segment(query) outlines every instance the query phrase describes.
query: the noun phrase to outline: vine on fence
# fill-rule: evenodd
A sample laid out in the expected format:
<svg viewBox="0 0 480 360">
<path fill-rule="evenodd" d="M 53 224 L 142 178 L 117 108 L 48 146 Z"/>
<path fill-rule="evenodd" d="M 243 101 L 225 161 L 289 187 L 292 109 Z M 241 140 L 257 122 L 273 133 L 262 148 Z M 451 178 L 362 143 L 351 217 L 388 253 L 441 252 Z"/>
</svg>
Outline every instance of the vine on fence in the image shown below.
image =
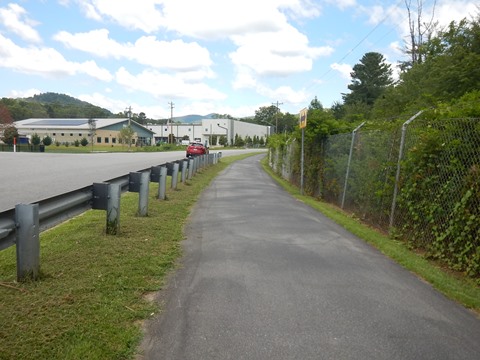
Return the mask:
<svg viewBox="0 0 480 360">
<path fill-rule="evenodd" d="M 364 131 L 359 133 L 354 145 L 347 189 L 345 207 L 367 222 L 404 239 L 411 247 L 424 249 L 429 257 L 441 260 L 453 270 L 462 271 L 473 277 L 480 277 L 480 121 L 476 119 L 460 119 L 438 120 L 427 117 L 409 125 L 405 145 L 405 153 L 401 168 L 397 206 L 393 223 L 395 228 L 389 228 L 389 218 L 393 196 L 395 173 L 399 151 L 399 127 L 378 131 Z M 343 192 L 351 139 L 351 134 L 345 133 L 309 140 L 305 147 L 305 193 L 339 205 Z M 271 158 L 279 161 L 272 167 L 280 174 L 298 186 L 300 154 L 298 141 L 279 144 L 270 144 Z"/>
</svg>

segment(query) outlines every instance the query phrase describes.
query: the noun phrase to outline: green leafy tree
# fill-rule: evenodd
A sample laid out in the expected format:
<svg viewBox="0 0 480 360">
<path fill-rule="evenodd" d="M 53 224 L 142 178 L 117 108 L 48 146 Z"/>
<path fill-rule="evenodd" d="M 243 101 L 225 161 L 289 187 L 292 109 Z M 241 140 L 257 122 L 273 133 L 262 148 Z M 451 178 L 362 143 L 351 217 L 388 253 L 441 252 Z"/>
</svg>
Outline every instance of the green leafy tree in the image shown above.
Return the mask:
<svg viewBox="0 0 480 360">
<path fill-rule="evenodd" d="M 53 140 L 52 139 L 51 137 L 47 135 L 48 136 L 46 136 L 42 139 L 42 143 L 46 146 L 50 146 L 51 145 Z"/>
<path fill-rule="evenodd" d="M 458 23 L 453 22 L 443 31 L 423 45 L 426 55 L 422 63 L 417 63 L 401 75 L 399 84 L 388 89 L 376 102 L 373 111 L 376 116 L 387 117 L 396 116 L 402 113 L 413 113 L 421 109 L 435 107 L 440 103 L 447 103 L 468 93 L 480 89 L 480 27 L 479 16 L 471 21 L 463 20 Z"/>
<path fill-rule="evenodd" d="M 321 103 L 317 98 L 317 96 L 315 96 L 315 98 L 311 101 L 309 106 L 309 110 L 323 110 L 323 107 Z"/>
<path fill-rule="evenodd" d="M 91 147 L 92 145 L 92 152 L 93 150 L 94 139 L 96 132 L 96 122 L 93 118 L 89 118 L 88 121 L 89 132 Z"/>
<path fill-rule="evenodd" d="M 126 125 L 128 126 L 125 126 L 120 130 L 119 135 L 122 142 L 122 143 L 127 144 L 128 144 L 129 149 L 131 146 L 132 139 L 134 135 L 134 131 L 131 125 Z"/>
<path fill-rule="evenodd" d="M 382 54 L 374 52 L 369 52 L 364 55 L 358 64 L 354 66 L 351 75 L 352 80 L 348 87 L 351 92 L 347 94 L 343 94 L 344 103 L 347 105 L 358 103 L 362 103 L 367 105 L 372 106 L 377 98 L 384 92 L 386 88 L 393 84 L 392 73 L 391 66 L 385 62 L 385 59 Z"/>
<path fill-rule="evenodd" d="M 37 146 L 41 143 L 41 139 L 39 135 L 35 133 L 31 136 L 31 141 L 32 145 Z"/>
<path fill-rule="evenodd" d="M 5 105 L 1 103 L 0 104 L 0 125 L 5 124 L 11 124 L 13 123 L 13 119 L 10 112 L 9 108 Z"/>
<path fill-rule="evenodd" d="M 228 142 L 227 141 L 227 137 L 224 135 L 220 136 L 220 137 L 218 141 L 219 144 L 223 146 L 227 146 Z"/>
<path fill-rule="evenodd" d="M 15 126 L 11 125 L 9 125 L 4 128 L 2 139 L 2 140 L 5 144 L 9 145 L 13 145 L 14 141 L 14 138 L 18 138 L 18 131 Z"/>
<path fill-rule="evenodd" d="M 277 111 L 277 110 L 276 106 L 272 105 L 267 107 L 268 106 L 261 107 L 257 110 L 255 110 L 255 115 L 254 119 L 255 123 L 265 125 L 275 126 L 275 118 Z"/>
<path fill-rule="evenodd" d="M 234 142 L 234 146 L 238 147 L 242 147 L 245 146 L 245 142 L 243 138 L 240 135 L 236 134 L 235 137 Z"/>
</svg>

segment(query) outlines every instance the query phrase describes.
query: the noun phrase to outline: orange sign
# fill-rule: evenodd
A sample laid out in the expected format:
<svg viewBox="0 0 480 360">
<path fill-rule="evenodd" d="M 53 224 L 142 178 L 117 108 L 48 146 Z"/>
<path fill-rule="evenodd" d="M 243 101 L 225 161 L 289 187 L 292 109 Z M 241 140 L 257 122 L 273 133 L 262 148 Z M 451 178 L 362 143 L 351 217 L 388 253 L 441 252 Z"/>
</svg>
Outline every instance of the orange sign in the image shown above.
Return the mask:
<svg viewBox="0 0 480 360">
<path fill-rule="evenodd" d="M 305 108 L 301 110 L 299 116 L 299 127 L 301 128 L 305 128 L 307 123 L 307 116 L 308 110 L 309 109 Z"/>
</svg>

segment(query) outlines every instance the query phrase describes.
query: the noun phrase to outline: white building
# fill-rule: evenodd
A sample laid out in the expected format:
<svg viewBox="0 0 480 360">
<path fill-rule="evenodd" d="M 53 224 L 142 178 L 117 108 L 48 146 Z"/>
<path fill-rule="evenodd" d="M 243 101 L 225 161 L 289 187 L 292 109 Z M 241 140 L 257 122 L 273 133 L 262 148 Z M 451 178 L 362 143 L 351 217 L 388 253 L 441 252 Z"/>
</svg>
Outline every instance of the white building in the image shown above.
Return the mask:
<svg viewBox="0 0 480 360">
<path fill-rule="evenodd" d="M 14 122 L 14 125 L 17 129 L 20 135 L 30 138 L 35 133 L 42 139 L 47 136 L 51 137 L 53 142 L 66 143 L 70 144 L 85 138 L 89 141 L 93 140 L 94 144 L 113 146 L 117 146 L 122 145 L 120 137 L 120 131 L 126 126 L 130 125 L 134 132 L 131 140 L 133 145 L 152 145 L 153 132 L 140 124 L 126 118 L 94 118 L 95 128 L 91 129 L 87 118 L 74 119 L 46 118 L 34 118 Z M 91 130 L 95 131 L 92 137 Z"/>
<path fill-rule="evenodd" d="M 154 132 L 154 136 L 155 142 L 167 142 L 170 134 L 173 134 L 177 143 L 180 143 L 184 138 L 191 142 L 198 142 L 210 144 L 215 143 L 214 137 L 218 140 L 221 136 L 227 136 L 228 145 L 234 144 L 235 138 L 237 135 L 245 139 L 248 135 L 251 139 L 255 136 L 266 141 L 272 130 L 270 126 L 266 126 L 249 123 L 231 119 L 202 119 L 201 123 L 189 124 L 180 124 L 174 123 L 163 125 L 146 125 L 148 129 Z"/>
</svg>

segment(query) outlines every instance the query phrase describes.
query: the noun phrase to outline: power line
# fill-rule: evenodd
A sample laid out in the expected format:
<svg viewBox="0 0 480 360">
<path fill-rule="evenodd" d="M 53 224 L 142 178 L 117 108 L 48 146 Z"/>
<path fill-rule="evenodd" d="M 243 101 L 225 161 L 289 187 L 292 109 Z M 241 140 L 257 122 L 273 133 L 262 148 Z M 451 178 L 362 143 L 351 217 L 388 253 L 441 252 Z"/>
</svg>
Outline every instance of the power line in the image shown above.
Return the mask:
<svg viewBox="0 0 480 360">
<path fill-rule="evenodd" d="M 405 0 L 399 0 L 387 13 L 381 21 L 362 38 L 359 42 L 344 55 L 341 59 L 336 62 L 340 63 L 344 60 L 351 54 L 366 40 L 388 19 L 393 11 L 394 10 L 398 8 L 398 6 Z M 324 74 L 320 76 L 318 80 L 322 80 L 323 79 L 331 72 L 332 72 L 332 68 L 330 66 L 329 68 Z M 311 86 L 312 86 L 316 85 L 313 82 Z M 393 30 L 391 30 L 387 33 L 389 33 Z M 307 89 L 309 88 L 308 86 Z"/>
</svg>

